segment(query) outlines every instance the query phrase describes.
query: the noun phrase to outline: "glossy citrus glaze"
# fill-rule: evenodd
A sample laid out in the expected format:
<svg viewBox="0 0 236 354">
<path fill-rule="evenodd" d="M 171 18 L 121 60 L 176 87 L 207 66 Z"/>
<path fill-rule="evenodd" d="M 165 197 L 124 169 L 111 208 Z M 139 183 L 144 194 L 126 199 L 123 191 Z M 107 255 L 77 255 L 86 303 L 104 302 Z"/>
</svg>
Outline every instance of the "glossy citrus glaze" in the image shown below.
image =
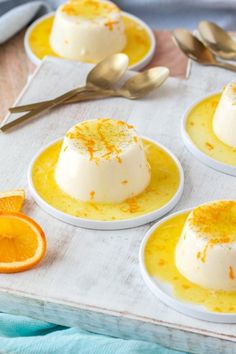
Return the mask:
<svg viewBox="0 0 236 354">
<path fill-rule="evenodd" d="M 33 167 L 32 174 L 33 183 L 39 195 L 49 204 L 59 210 L 71 215 L 86 219 L 101 220 L 106 220 L 106 221 L 127 219 L 137 217 L 159 209 L 169 202 L 178 190 L 180 182 L 180 178 L 178 168 L 174 160 L 163 150 L 155 144 L 144 140 L 144 146 L 147 156 L 148 161 L 151 167 L 152 175 L 150 184 L 144 192 L 138 196 L 127 200 L 118 204 L 86 202 L 81 202 L 72 198 L 61 191 L 55 182 L 54 175 L 55 168 L 61 147 L 62 141 L 57 142 L 46 149 L 36 160 Z"/>
<path fill-rule="evenodd" d="M 145 57 L 149 51 L 151 47 L 151 43 L 149 35 L 147 31 L 138 23 L 134 20 L 123 15 L 122 16 L 125 27 L 125 31 L 127 38 L 127 43 L 126 47 L 122 52 L 128 55 L 130 65 L 133 65 L 137 63 Z M 53 15 L 43 19 L 34 26 L 29 36 L 29 44 L 32 51 L 39 59 L 43 59 L 47 55 L 55 57 L 59 57 L 51 48 L 49 42 L 49 38 L 53 22 L 54 17 Z"/>
<path fill-rule="evenodd" d="M 144 255 L 146 268 L 150 276 L 157 278 L 172 285 L 174 294 L 178 299 L 189 302 L 202 305 L 211 311 L 217 312 L 234 313 L 236 312 L 236 292 L 230 292 L 216 291 L 205 289 L 193 284 L 181 275 L 176 268 L 174 255 L 175 249 L 187 217 L 189 213 L 185 213 L 175 216 L 164 222 L 156 229 L 148 240 L 145 249 Z"/>
<path fill-rule="evenodd" d="M 191 139 L 196 146 L 202 151 L 209 156 L 215 160 L 222 162 L 229 165 L 236 166 L 236 148 L 231 147 L 225 144 L 219 140 L 216 136 L 213 131 L 212 124 L 213 117 L 215 110 L 220 98 L 220 94 L 216 94 L 205 99 L 193 107 L 193 109 L 189 112 L 186 124 L 186 129 Z"/>
</svg>

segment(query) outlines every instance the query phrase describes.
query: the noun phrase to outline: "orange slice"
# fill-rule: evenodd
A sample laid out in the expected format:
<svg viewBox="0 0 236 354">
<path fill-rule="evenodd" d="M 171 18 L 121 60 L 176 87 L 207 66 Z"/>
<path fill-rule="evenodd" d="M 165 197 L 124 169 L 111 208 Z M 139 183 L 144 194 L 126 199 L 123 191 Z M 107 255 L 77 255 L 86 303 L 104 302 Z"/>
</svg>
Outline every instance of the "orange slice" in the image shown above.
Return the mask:
<svg viewBox="0 0 236 354">
<path fill-rule="evenodd" d="M 25 194 L 24 190 L 20 189 L 15 189 L 17 190 L 13 190 L 6 192 L 4 192 L 0 193 L 0 211 L 9 211 L 16 212 L 20 211 L 24 202 L 25 198 Z"/>
<path fill-rule="evenodd" d="M 0 212 L 0 273 L 13 273 L 23 271 L 31 268 L 37 264 L 43 257 L 46 251 L 46 237 L 40 226 L 33 220 L 24 214 L 15 212 Z"/>
</svg>

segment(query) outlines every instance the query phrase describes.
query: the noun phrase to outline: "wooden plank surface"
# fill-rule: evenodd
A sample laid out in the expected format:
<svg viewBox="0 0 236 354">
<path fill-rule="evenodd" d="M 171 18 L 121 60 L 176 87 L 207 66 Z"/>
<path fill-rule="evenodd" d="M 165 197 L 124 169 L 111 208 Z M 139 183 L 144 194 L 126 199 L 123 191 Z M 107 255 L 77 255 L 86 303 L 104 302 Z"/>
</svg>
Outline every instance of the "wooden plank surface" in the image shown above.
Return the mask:
<svg viewBox="0 0 236 354">
<path fill-rule="evenodd" d="M 7 113 L 8 109 L 13 103 L 27 81 L 28 75 L 32 74 L 35 69 L 35 65 L 30 62 L 25 53 L 23 42 L 25 30 L 23 30 L 13 38 L 4 44 L 0 46 L 0 121 Z M 171 33 L 168 31 L 159 31 L 155 33 L 157 44 L 156 51 L 152 62 L 147 66 L 149 67 L 157 65 L 161 65 L 168 66 L 172 76 L 179 77 L 185 77 L 187 61 L 183 54 L 178 49 L 174 44 L 171 38 Z"/>
<path fill-rule="evenodd" d="M 6 114 L 8 109 L 13 103 L 26 83 L 27 81 L 28 75 L 32 73 L 35 68 L 35 66 L 28 60 L 24 51 L 23 41 L 25 30 L 23 30 L 13 38 L 4 44 L 0 45 L 0 121 Z"/>
<path fill-rule="evenodd" d="M 45 260 L 35 269 L 24 273 L 0 276 L 0 310 L 29 316 L 71 326 L 79 325 L 89 330 L 121 337 L 145 339 L 197 354 L 205 352 L 216 353 L 233 353 L 236 349 L 236 325 L 218 324 L 205 322 L 187 317 L 174 311 L 163 304 L 147 289 L 140 275 L 138 261 L 138 252 L 141 241 L 150 225 L 128 230 L 106 231 L 91 231 L 70 226 L 51 217 L 37 207 L 28 193 L 24 211 L 38 221 L 44 229 L 48 239 L 48 251 Z M 194 63 L 189 80 L 169 79 L 161 89 L 143 100 L 131 101 L 120 98 L 115 98 L 66 106 L 54 111 L 6 134 L 1 134 L 0 139 L 1 162 L 0 167 L 0 183 L 1 189 L 21 187 L 27 188 L 26 174 L 29 163 L 33 156 L 42 146 L 63 135 L 67 129 L 80 120 L 105 116 L 124 120 L 135 125 L 139 133 L 159 141 L 172 150 L 181 161 L 185 171 L 186 182 L 183 196 L 175 210 L 187 208 L 209 200 L 225 198 L 236 198 L 236 178 L 215 171 L 201 164 L 184 148 L 180 133 L 180 121 L 184 111 L 193 101 L 220 88 L 231 80 L 233 74 L 222 69 L 203 68 Z M 54 96 L 83 83 L 89 67 L 68 61 L 54 60 L 46 60 L 25 91 L 19 103 L 28 103 Z"/>
</svg>

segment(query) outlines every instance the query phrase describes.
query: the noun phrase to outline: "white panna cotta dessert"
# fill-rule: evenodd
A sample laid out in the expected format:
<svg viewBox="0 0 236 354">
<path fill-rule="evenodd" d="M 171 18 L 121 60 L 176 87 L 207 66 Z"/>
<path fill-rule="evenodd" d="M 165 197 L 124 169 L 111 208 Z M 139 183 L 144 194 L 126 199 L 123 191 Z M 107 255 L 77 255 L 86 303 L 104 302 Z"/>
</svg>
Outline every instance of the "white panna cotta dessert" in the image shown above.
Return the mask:
<svg viewBox="0 0 236 354">
<path fill-rule="evenodd" d="M 217 137 L 224 143 L 232 147 L 236 147 L 236 81 L 235 81 L 228 84 L 225 88 L 223 92 L 213 117 L 213 129 Z"/>
<path fill-rule="evenodd" d="M 196 208 L 189 214 L 181 236 L 175 251 L 175 260 L 177 268 L 183 276 L 193 283 L 205 288 L 216 290 L 229 291 L 236 291 L 236 201 L 226 201 L 222 200 L 204 204 Z"/>
<path fill-rule="evenodd" d="M 150 182 L 151 172 L 142 143 L 142 139 L 138 136 L 133 127 L 122 121 L 118 121 L 104 118 L 84 121 L 74 126 L 66 133 L 57 164 L 55 172 L 55 178 L 58 185 L 63 191 L 72 197 L 82 201 L 98 202 L 119 203 L 127 199 L 135 196 L 143 192 Z"/>
<path fill-rule="evenodd" d="M 103 0 L 70 0 L 57 9 L 50 37 L 50 45 L 55 52 L 62 57 L 70 59 L 96 63 L 108 56 L 123 50 L 126 44 L 126 38 L 123 21 L 120 9 L 116 5 L 111 2 Z"/>
</svg>

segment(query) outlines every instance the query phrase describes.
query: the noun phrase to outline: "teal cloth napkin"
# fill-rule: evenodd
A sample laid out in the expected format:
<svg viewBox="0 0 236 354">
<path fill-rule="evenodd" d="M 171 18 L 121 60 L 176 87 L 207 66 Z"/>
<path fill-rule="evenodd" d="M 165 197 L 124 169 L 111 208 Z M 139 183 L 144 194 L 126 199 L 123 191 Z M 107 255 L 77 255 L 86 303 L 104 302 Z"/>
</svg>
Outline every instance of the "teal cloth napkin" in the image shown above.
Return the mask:
<svg viewBox="0 0 236 354">
<path fill-rule="evenodd" d="M 0 313 L 0 354 L 56 354 L 60 353 L 67 354 L 128 354 L 177 354 L 184 353 L 177 351 L 173 351 L 155 344 L 142 341 L 130 340 L 126 340 L 95 334 L 86 331 L 79 328 L 68 328 L 21 316 L 17 316 Z"/>
</svg>

